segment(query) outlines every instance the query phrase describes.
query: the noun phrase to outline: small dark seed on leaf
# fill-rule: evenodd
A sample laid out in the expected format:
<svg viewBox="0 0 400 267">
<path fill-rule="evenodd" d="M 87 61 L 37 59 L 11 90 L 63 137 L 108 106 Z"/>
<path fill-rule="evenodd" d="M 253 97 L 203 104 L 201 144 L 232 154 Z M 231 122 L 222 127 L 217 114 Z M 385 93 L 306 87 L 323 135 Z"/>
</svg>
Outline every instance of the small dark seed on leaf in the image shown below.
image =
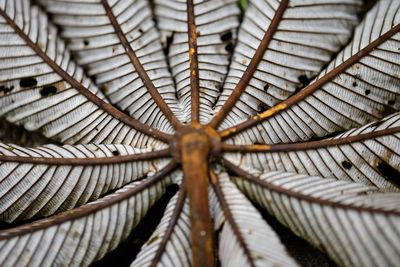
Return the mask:
<svg viewBox="0 0 400 267">
<path fill-rule="evenodd" d="M 21 79 L 19 84 L 21 88 L 22 87 L 33 87 L 37 85 L 37 81 L 36 79 L 31 77 L 29 77 Z"/>
<path fill-rule="evenodd" d="M 346 161 L 342 161 L 342 163 L 341 163 L 343 167 L 344 168 L 348 170 L 350 170 L 352 166 L 352 164 L 350 162 Z"/>
<path fill-rule="evenodd" d="M 45 87 L 40 90 L 40 94 L 45 97 L 51 96 L 52 95 L 56 93 L 57 92 L 57 88 L 54 86 L 47 86 Z"/>
<path fill-rule="evenodd" d="M 226 41 L 230 41 L 232 38 L 232 32 L 230 31 L 226 31 L 228 32 L 223 33 L 220 38 L 221 38 L 221 41 L 226 42 Z"/>
<path fill-rule="evenodd" d="M 229 42 L 225 47 L 225 49 L 226 51 L 231 53 L 232 51 L 233 53 L 234 46 L 232 42 Z"/>
<path fill-rule="evenodd" d="M 298 76 L 298 79 L 300 83 L 304 86 L 307 86 L 310 82 L 310 81 L 307 76 L 303 74 L 303 75 Z"/>
<path fill-rule="evenodd" d="M 258 108 L 258 112 L 261 112 L 266 110 L 270 107 L 264 103 L 261 103 L 259 104 L 257 110 Z"/>
</svg>

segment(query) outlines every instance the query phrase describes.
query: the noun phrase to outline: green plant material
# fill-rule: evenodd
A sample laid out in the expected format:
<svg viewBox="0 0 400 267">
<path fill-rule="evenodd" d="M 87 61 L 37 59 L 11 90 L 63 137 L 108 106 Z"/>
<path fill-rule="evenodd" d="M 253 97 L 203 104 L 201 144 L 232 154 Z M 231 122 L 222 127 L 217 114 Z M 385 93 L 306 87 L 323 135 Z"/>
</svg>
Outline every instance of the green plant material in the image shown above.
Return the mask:
<svg viewBox="0 0 400 267">
<path fill-rule="evenodd" d="M 239 4 L 240 8 L 243 13 L 247 10 L 249 3 L 249 1 L 247 0 L 239 0 Z"/>
</svg>

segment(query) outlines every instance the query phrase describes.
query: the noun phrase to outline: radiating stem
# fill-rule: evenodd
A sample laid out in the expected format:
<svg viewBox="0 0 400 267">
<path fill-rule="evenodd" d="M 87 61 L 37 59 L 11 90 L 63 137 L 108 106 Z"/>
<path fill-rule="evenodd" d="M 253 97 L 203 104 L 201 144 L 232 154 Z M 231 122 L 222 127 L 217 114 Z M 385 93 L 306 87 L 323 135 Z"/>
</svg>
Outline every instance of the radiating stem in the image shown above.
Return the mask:
<svg viewBox="0 0 400 267">
<path fill-rule="evenodd" d="M 227 100 L 218 112 L 209 123 L 209 126 L 216 129 L 218 126 L 232 109 L 246 88 L 254 74 L 257 69 L 258 64 L 260 63 L 278 27 L 279 23 L 288 4 L 288 0 L 281 0 L 280 4 L 268 28 L 265 33 L 263 38 L 260 43 L 246 70 L 239 81 L 236 86 Z"/>
<path fill-rule="evenodd" d="M 18 156 L 12 156 L 0 155 L 0 162 L 13 162 L 35 164 L 58 165 L 76 165 L 80 166 L 87 165 L 110 164 L 119 164 L 140 161 L 144 161 L 170 157 L 170 152 L 167 148 L 163 150 L 153 151 L 121 156 L 100 157 L 84 158 L 60 158 L 40 157 Z"/>
<path fill-rule="evenodd" d="M 266 189 L 274 193 L 285 195 L 290 198 L 294 198 L 311 203 L 316 203 L 314 204 L 320 205 L 348 210 L 353 210 L 374 213 L 379 213 L 387 215 L 400 215 L 400 211 L 396 210 L 392 210 L 389 208 L 374 207 L 369 205 L 364 204 L 359 205 L 352 203 L 347 203 L 344 201 L 335 201 L 327 199 L 323 197 L 316 197 L 300 192 L 285 188 L 284 186 L 275 184 L 272 182 L 263 180 L 259 177 L 253 175 L 239 167 L 234 164 L 226 159 L 222 158 L 221 161 L 222 165 L 237 176 L 246 181 Z M 233 179 L 237 179 L 234 176 Z"/>
<path fill-rule="evenodd" d="M 247 245 L 236 223 L 232 214 L 229 206 L 218 179 L 218 178 L 214 171 L 210 172 L 211 183 L 214 190 L 216 196 L 220 204 L 223 211 L 224 215 L 240 245 L 244 252 L 245 257 L 246 257 L 250 267 L 255 267 L 254 259 L 251 254 L 250 250 Z"/>
<path fill-rule="evenodd" d="M 193 260 L 193 267 L 212 267 L 214 258 L 213 254 L 212 233 L 212 224 L 209 210 L 208 191 L 208 162 L 210 148 L 209 141 L 206 135 L 196 132 L 192 132 L 183 136 L 180 143 L 181 149 L 181 159 L 183 168 L 185 187 L 189 198 L 191 225 L 191 233 Z"/>
<path fill-rule="evenodd" d="M 136 186 L 128 188 L 125 190 L 107 197 L 102 200 L 104 201 L 97 201 L 91 204 L 87 204 L 77 208 L 57 214 L 53 216 L 15 227 L 2 230 L 0 230 L 0 242 L 17 236 L 20 236 L 42 230 L 49 227 L 59 225 L 64 222 L 71 221 L 93 214 L 102 209 L 109 208 L 113 205 L 121 202 L 144 190 L 151 190 L 149 188 L 166 177 L 168 175 L 176 169 L 177 164 L 174 160 L 162 169 Z"/>
<path fill-rule="evenodd" d="M 150 95 L 160 109 L 176 129 L 181 124 L 162 97 L 151 80 L 143 66 L 130 44 L 122 30 L 120 25 L 113 13 L 113 11 L 106 0 L 100 0 L 105 9 L 107 15 L 110 20 L 111 24 L 114 28 L 116 34 L 120 40 L 122 45 L 126 51 L 129 58 L 136 71 Z"/>
<path fill-rule="evenodd" d="M 277 105 L 270 108 L 263 112 L 251 117 L 245 121 L 230 128 L 222 131 L 220 133 L 222 139 L 226 139 L 257 125 L 283 111 L 295 105 L 309 96 L 349 68 L 365 56 L 372 52 L 376 48 L 397 33 L 400 32 L 400 24 L 397 24 L 384 34 L 368 44 L 368 45 L 336 67 L 331 69 L 320 78 L 284 101 Z"/>
<path fill-rule="evenodd" d="M 400 132 L 400 127 L 394 127 L 376 131 L 355 135 L 331 139 L 326 139 L 315 141 L 303 142 L 287 144 L 270 144 L 272 145 L 265 144 L 237 145 L 224 143 L 221 147 L 224 152 L 246 152 L 251 153 L 264 152 L 262 153 L 271 152 L 279 152 L 300 151 L 314 149 L 324 148 L 333 146 L 337 146 L 360 142 L 369 140 L 384 136 L 389 135 L 395 134 Z"/>
<path fill-rule="evenodd" d="M 185 203 L 186 195 L 186 191 L 181 189 L 180 191 L 179 189 L 178 197 L 176 201 L 174 210 L 171 217 L 170 221 L 168 225 L 166 233 L 165 233 L 154 257 L 151 263 L 150 267 L 157 267 L 160 262 L 167 245 L 174 231 L 179 219 L 180 215 L 182 212 Z"/>
<path fill-rule="evenodd" d="M 192 122 L 199 122 L 200 99 L 199 78 L 199 67 L 197 45 L 197 33 L 195 21 L 194 8 L 193 0 L 188 0 L 187 3 L 188 27 L 189 52 L 190 72 L 191 96 L 191 118 Z"/>
<path fill-rule="evenodd" d="M 10 25 L 13 29 L 38 56 L 61 77 L 81 94 L 94 104 L 116 119 L 121 121 L 138 131 L 147 135 L 168 143 L 171 137 L 170 135 L 144 124 L 120 111 L 100 98 L 79 82 L 66 71 L 59 66 L 53 59 L 48 56 L 46 52 L 41 49 L 15 22 L 12 18 L 9 17 L 5 11 L 0 8 L 0 17 L 3 17 L 7 24 Z"/>
</svg>

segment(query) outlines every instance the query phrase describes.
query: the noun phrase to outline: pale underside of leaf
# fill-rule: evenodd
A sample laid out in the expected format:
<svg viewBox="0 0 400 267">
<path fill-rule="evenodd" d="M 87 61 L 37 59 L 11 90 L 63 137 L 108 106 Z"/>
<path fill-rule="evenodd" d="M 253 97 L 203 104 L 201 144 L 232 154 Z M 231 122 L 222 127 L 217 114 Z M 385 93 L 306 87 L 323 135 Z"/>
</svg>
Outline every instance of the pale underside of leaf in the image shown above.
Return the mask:
<svg viewBox="0 0 400 267">
<path fill-rule="evenodd" d="M 54 145 L 49 145 L 32 149 L 0 144 L 0 220 L 8 222 L 51 215 L 74 208 L 95 200 L 109 192 L 118 189 L 127 184 L 152 174 L 165 163 L 153 160 L 163 155 L 160 151 L 151 153 L 150 149 L 135 149 L 129 146 L 117 145 L 83 145 L 58 147 Z M 130 160 L 123 163 L 125 158 Z M 70 158 L 76 161 L 69 162 Z"/>
<path fill-rule="evenodd" d="M 39 130 L 47 136 L 68 144 L 87 144 L 72 146 L 45 146 L 33 149 L 0 144 L 0 221 L 10 222 L 44 216 L 53 216 L 21 226 L 0 231 L 0 266 L 88 266 L 124 241 L 149 209 L 164 193 L 167 186 L 173 183 L 181 185 L 178 194 L 170 200 L 158 227 L 142 248 L 132 266 L 196 266 L 196 255 L 204 255 L 191 224 L 197 214 L 193 199 L 195 184 L 185 185 L 187 172 L 171 172 L 176 168 L 174 130 L 181 134 L 181 122 L 208 123 L 209 128 L 222 129 L 219 133 L 225 142 L 220 149 L 229 160 L 210 154 L 210 169 L 219 160 L 217 175 L 211 171 L 207 185 L 210 215 L 201 222 L 214 222 L 216 251 L 220 266 L 293 266 L 297 263 L 289 256 L 278 237 L 243 193 L 295 233 L 326 253 L 341 266 L 396 266 L 400 260 L 400 197 L 391 191 L 399 191 L 400 151 L 399 135 L 400 37 L 400 0 L 380 0 L 356 28 L 364 0 L 251 0 L 240 27 L 240 14 L 236 0 L 189 1 L 161 0 L 37 0 L 50 16 L 26 0 L 0 0 L 0 116 L 29 130 Z"/>
<path fill-rule="evenodd" d="M 246 174 L 246 178 L 234 178 L 235 183 L 253 200 L 265 208 L 283 224 L 290 228 L 295 233 L 308 241 L 325 252 L 340 265 L 347 266 L 396 266 L 400 259 L 400 234 L 398 226 L 400 222 L 399 198 L 397 194 L 385 194 L 379 193 L 364 195 L 375 190 L 358 184 L 341 181 L 288 173 L 271 172 L 257 177 Z"/>
<path fill-rule="evenodd" d="M 214 187 L 219 187 L 215 189 L 220 207 L 217 212 L 222 213 L 225 218 L 225 222 L 219 235 L 219 258 L 221 262 L 221 266 L 235 266 L 239 267 L 250 266 L 297 266 L 296 262 L 288 255 L 275 232 L 267 225 L 258 212 L 246 198 L 229 179 L 227 173 L 219 173 Z M 218 215 L 213 216 L 218 217 Z"/>
<path fill-rule="evenodd" d="M 172 198 L 169 203 L 159 225 L 150 238 L 145 244 L 135 260 L 131 265 L 132 267 L 139 266 L 160 266 L 183 267 L 190 267 L 192 264 L 192 259 L 190 235 L 191 228 L 190 223 L 190 214 L 188 201 L 185 195 L 184 191 L 180 191 L 177 195 Z"/>
<path fill-rule="evenodd" d="M 69 42 L 69 47 L 77 59 L 77 63 L 84 67 L 90 76 L 94 76 L 97 84 L 112 103 L 144 123 L 169 133 L 173 130 L 168 120 L 157 106 L 131 61 L 115 30 L 111 24 L 101 0 L 88 2 L 82 1 L 68 1 L 58 2 L 46 0 L 39 1 L 50 14 L 54 15 L 54 22 L 63 29 L 61 36 Z M 163 52 L 158 32 L 154 24 L 148 1 L 126 0 L 124 1 L 109 1 L 111 10 L 128 42 L 135 53 L 147 74 L 165 101 L 178 116 L 182 115 L 176 99 L 173 82 Z"/>
<path fill-rule="evenodd" d="M 300 143 L 290 145 L 280 151 L 278 150 L 279 146 L 266 146 L 265 152 L 247 153 L 243 155 L 239 154 L 231 154 L 227 156 L 243 169 L 256 169 L 261 172 L 277 171 L 292 172 L 338 179 L 352 181 L 374 186 L 387 191 L 399 191 L 400 155 L 399 156 L 400 146 L 400 115 L 397 113 L 377 122 L 368 124 L 363 127 L 350 130 L 338 135 L 333 138 L 316 141 L 313 143 Z M 352 143 L 351 138 L 362 136 L 372 135 L 372 137 Z M 337 141 L 343 140 L 340 145 L 331 145 L 328 140 Z M 313 145 L 317 146 L 320 142 L 320 147 L 312 148 Z M 392 130 L 398 130 L 395 132 L 388 132 Z"/>
<path fill-rule="evenodd" d="M 205 123 L 210 119 L 211 111 L 223 85 L 230 61 L 230 53 L 233 48 L 236 37 L 236 29 L 239 24 L 238 16 L 240 12 L 235 0 L 214 0 L 212 1 L 196 1 L 194 5 L 194 20 L 196 25 L 197 39 L 197 48 L 199 76 L 200 96 L 200 122 Z M 182 2 L 171 0 L 155 1 L 155 15 L 158 21 L 158 27 L 160 30 L 164 46 L 168 48 L 168 56 L 170 65 L 175 81 L 178 97 L 185 113 L 190 116 L 190 109 L 191 105 L 190 100 L 191 93 L 190 88 L 190 70 L 188 38 L 187 5 L 183 0 Z M 189 122 L 189 117 L 185 121 Z"/>
<path fill-rule="evenodd" d="M 353 27 L 358 23 L 357 14 L 362 3 L 360 0 L 343 1 L 339 0 L 331 1 L 289 1 L 280 20 L 275 28 L 269 33 L 269 27 L 273 27 L 272 22 L 273 18 L 283 1 L 271 0 L 255 0 L 250 2 L 239 30 L 238 41 L 222 93 L 216 106 L 216 111 L 222 106 L 235 88 L 248 67 L 265 34 L 271 34 L 272 38 L 243 94 L 223 123 L 221 127 L 231 126 L 244 119 L 277 104 L 288 97 L 318 74 L 340 48 L 346 44 L 351 36 Z"/>
<path fill-rule="evenodd" d="M 2 0 L 0 4 L 1 13 L 0 20 L 1 25 L 0 36 L 2 47 L 0 74 L 1 86 L 12 89 L 9 93 L 0 93 L 0 116 L 4 116 L 11 122 L 22 125 L 29 130 L 40 130 L 47 136 L 65 143 L 121 143 L 134 145 L 138 147 L 157 145 L 155 140 L 131 128 L 131 126 L 153 137 L 155 132 L 106 103 L 103 95 L 97 88 L 90 79 L 86 77 L 82 69 L 75 64 L 66 48 L 64 43 L 57 35 L 57 30 L 48 20 L 45 14 L 35 6 L 30 6 L 28 1 L 16 2 Z"/>
<path fill-rule="evenodd" d="M 399 39 L 400 21 L 399 1 L 394 0 L 390 1 L 379 1 L 368 13 L 360 25 L 356 27 L 352 42 L 345 47 L 319 76 L 309 85 L 282 103 L 264 112 L 254 116 L 241 126 L 235 128 L 237 132 L 263 121 L 263 123 L 246 131 L 241 140 L 237 137 L 237 141 L 269 143 L 294 142 L 322 136 L 335 132 L 361 126 L 399 110 L 399 97 L 400 71 L 398 62 L 400 55 L 398 48 Z M 222 134 L 228 134 L 229 130 Z"/>
<path fill-rule="evenodd" d="M 101 258 L 108 252 L 116 248 L 119 243 L 128 237 L 131 231 L 154 203 L 164 192 L 167 184 L 165 179 L 156 179 L 148 180 L 128 185 L 112 194 L 96 201 L 66 213 L 62 213 L 48 219 L 44 219 L 31 224 L 10 230 L 0 231 L 0 266 L 86 266 Z"/>
</svg>

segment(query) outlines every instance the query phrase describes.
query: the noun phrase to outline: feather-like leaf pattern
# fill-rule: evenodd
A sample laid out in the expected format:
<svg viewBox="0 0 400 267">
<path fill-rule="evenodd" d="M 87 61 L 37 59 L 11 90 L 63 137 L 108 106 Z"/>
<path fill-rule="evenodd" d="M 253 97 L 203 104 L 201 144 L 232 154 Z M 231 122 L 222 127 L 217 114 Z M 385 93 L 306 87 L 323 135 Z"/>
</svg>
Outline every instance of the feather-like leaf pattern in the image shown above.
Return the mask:
<svg viewBox="0 0 400 267">
<path fill-rule="evenodd" d="M 400 261 L 400 117 L 399 113 L 400 75 L 400 0 L 248 0 L 160 0 L 0 0 L 0 117 L 35 133 L 32 137 L 43 134 L 57 143 L 33 148 L 0 143 L 0 266 L 72 266 L 105 265 L 126 263 L 125 255 L 131 252 L 132 266 L 208 267 L 219 266 L 293 266 L 304 263 L 298 252 L 286 251 L 287 239 L 273 229 L 289 229 L 267 223 L 262 215 L 267 212 L 285 226 L 342 266 L 397 266 Z M 123 242 L 130 234 L 133 241 L 148 239 L 136 256 L 136 248 L 126 251 Z M 151 214 L 158 213 L 151 224 L 147 226 L 148 215 L 140 225 L 146 230 L 133 237 L 134 229 L 154 204 Z M 12 129 L 0 129 L 0 139 L 4 131 L 26 131 L 11 124 Z M 101 258 L 120 245 L 118 251 Z M 160 199 L 169 199 L 169 203 L 155 202 Z M 161 220 L 154 232 L 153 224 Z"/>
<path fill-rule="evenodd" d="M 166 180 L 153 177 L 141 182 L 131 184 L 101 199 L 68 212 L 56 215 L 47 219 L 40 220 L 31 225 L 21 226 L 14 229 L 0 231 L 0 266 L 87 266 L 96 259 L 100 259 L 109 251 L 115 249 L 120 242 L 127 238 L 130 232 L 165 190 Z"/>
<path fill-rule="evenodd" d="M 282 223 L 290 228 L 296 233 L 327 253 L 339 264 L 345 266 L 396 266 L 400 259 L 400 230 L 398 226 L 400 222 L 400 199 L 398 193 L 385 194 L 379 193 L 367 195 L 373 189 L 358 184 L 289 173 L 272 172 L 258 177 L 247 175 L 246 179 L 240 178 L 234 179 L 239 187 L 252 199 L 264 207 Z M 370 242 L 371 237 L 375 242 Z"/>
<path fill-rule="evenodd" d="M 189 215 L 189 205 L 184 192 L 181 192 L 171 199 L 167 207 L 164 215 L 159 225 L 150 238 L 145 244 L 135 260 L 131 265 L 132 267 L 139 266 L 145 267 L 148 266 L 154 266 L 189 267 L 192 263 L 191 252 L 190 231 L 191 229 Z"/>
<path fill-rule="evenodd" d="M 221 207 L 218 212 L 223 213 L 226 221 L 222 226 L 219 236 L 219 257 L 221 262 L 221 266 L 235 266 L 240 267 L 249 266 L 253 267 L 258 266 L 297 266 L 296 262 L 288 255 L 278 237 L 274 232 L 263 220 L 261 216 L 252 205 L 230 180 L 226 173 L 220 173 L 217 178 L 215 174 L 215 191 Z"/>
<path fill-rule="evenodd" d="M 235 29 L 239 24 L 238 16 L 239 12 L 236 1 L 232 0 L 203 0 L 194 2 L 194 19 L 196 24 L 198 64 L 199 71 L 200 103 L 200 121 L 204 123 L 210 120 L 211 110 L 219 94 L 224 82 L 230 60 L 230 53 L 234 46 L 236 35 Z M 155 13 L 161 33 L 164 45 L 168 50 L 168 55 L 171 69 L 175 80 L 177 93 L 183 107 L 185 114 L 190 114 L 191 96 L 191 83 L 190 78 L 191 74 L 189 58 L 187 5 L 185 1 L 175 0 L 155 0 Z M 185 121 L 189 121 L 188 117 Z"/>
<path fill-rule="evenodd" d="M 163 155 L 157 151 L 151 153 L 149 149 L 135 149 L 131 147 L 120 145 L 89 145 L 67 146 L 60 147 L 52 145 L 31 149 L 8 145 L 0 144 L 0 220 L 10 222 L 16 220 L 27 219 L 40 216 L 47 216 L 76 207 L 97 199 L 109 192 L 155 172 L 158 163 L 152 159 Z"/>
<path fill-rule="evenodd" d="M 400 179 L 399 180 L 400 166 L 400 115 L 397 113 L 379 121 L 368 124 L 363 127 L 350 130 L 331 138 L 312 142 L 308 142 L 284 145 L 260 146 L 253 146 L 254 150 L 261 148 L 259 152 L 251 153 L 247 153 L 240 157 L 231 154 L 229 158 L 239 164 L 241 168 L 246 169 L 255 168 L 261 172 L 278 171 L 293 172 L 311 175 L 315 175 L 342 180 L 347 180 L 374 186 L 389 191 L 399 191 Z"/>
<path fill-rule="evenodd" d="M 246 71 L 256 54 L 257 49 L 266 35 L 271 37 L 269 45 L 261 54 L 262 58 L 244 92 L 221 127 L 234 124 L 274 105 L 287 98 L 299 88 L 306 85 L 312 78 L 317 76 L 326 64 L 330 62 L 332 56 L 340 50 L 347 43 L 351 36 L 353 27 L 358 23 L 357 14 L 362 4 L 361 0 L 352 0 L 348 1 L 336 0 L 325 1 L 321 0 L 304 0 L 288 1 L 287 6 L 283 11 L 282 17 L 275 26 L 274 17 L 283 1 L 275 0 L 251 0 L 239 30 L 238 40 L 223 91 L 216 106 L 217 110 L 222 106 L 235 88 Z"/>
<path fill-rule="evenodd" d="M 115 30 L 111 24 L 101 0 L 95 1 L 57 1 L 41 0 L 47 11 L 54 15 L 54 22 L 63 28 L 62 37 L 68 41 L 70 50 L 76 55 L 78 64 L 84 67 L 89 75 L 95 77 L 96 82 L 112 103 L 139 120 L 167 132 L 171 132 L 171 125 L 151 97 L 131 61 Z M 121 0 L 119 1 L 108 1 L 113 13 L 120 27 L 147 74 L 167 103 L 175 113 L 180 114 L 176 98 L 172 79 L 167 66 L 158 33 L 153 22 L 151 10 L 147 0 Z"/>
<path fill-rule="evenodd" d="M 358 127 L 392 113 L 398 111 L 400 106 L 399 101 L 400 69 L 399 64 L 400 53 L 398 49 L 398 44 L 400 36 L 400 2 L 396 0 L 379 1 L 368 13 L 361 24 L 356 28 L 352 41 L 336 57 L 320 75 L 308 86 L 290 98 L 275 107 L 255 116 L 252 121 L 266 120 L 260 126 L 249 131 L 247 141 L 269 143 L 293 142 L 326 135 L 335 132 Z"/>
<path fill-rule="evenodd" d="M 22 124 L 29 130 L 41 130 L 47 137 L 51 137 L 64 143 L 124 143 L 142 147 L 154 143 L 152 139 L 133 129 L 119 119 L 131 120 L 126 115 L 105 103 L 104 96 L 93 83 L 84 73 L 82 68 L 76 65 L 65 46 L 64 42 L 57 36 L 57 30 L 48 20 L 47 16 L 36 6 L 30 6 L 29 1 L 25 0 L 18 2 L 2 0 L 0 4 L 1 13 L 0 18 L 0 41 L 2 45 L 0 75 L 0 85 L 10 89 L 8 93 L 0 93 L 0 116 L 4 116 L 10 121 L 17 124 Z M 114 116 L 109 113 L 114 111 Z M 80 88 L 74 88 L 77 84 Z"/>
</svg>

